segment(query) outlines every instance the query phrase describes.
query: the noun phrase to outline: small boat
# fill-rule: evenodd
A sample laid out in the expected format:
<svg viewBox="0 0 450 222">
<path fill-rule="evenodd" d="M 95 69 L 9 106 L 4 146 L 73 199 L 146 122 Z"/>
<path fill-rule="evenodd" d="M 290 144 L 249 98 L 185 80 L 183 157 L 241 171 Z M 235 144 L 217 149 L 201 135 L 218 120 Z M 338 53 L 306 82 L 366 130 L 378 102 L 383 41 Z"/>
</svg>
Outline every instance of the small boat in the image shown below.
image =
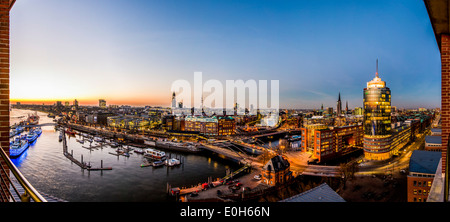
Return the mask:
<svg viewBox="0 0 450 222">
<path fill-rule="evenodd" d="M 146 148 L 144 151 L 144 157 L 145 157 L 158 160 L 163 160 L 167 157 L 166 156 L 165 152 L 157 150 L 152 149 L 150 148 Z"/>
<path fill-rule="evenodd" d="M 134 148 L 134 151 L 135 153 L 144 154 L 145 152 L 143 149 L 139 148 Z"/>
<path fill-rule="evenodd" d="M 16 134 L 21 134 L 19 133 L 23 132 L 23 127 L 21 126 L 17 126 L 15 130 L 16 130 Z"/>
<path fill-rule="evenodd" d="M 69 128 L 70 129 L 66 129 L 65 132 L 70 135 L 72 136 L 76 135 L 76 132 L 72 130 Z"/>
<path fill-rule="evenodd" d="M 141 165 L 141 167 L 145 167 L 152 166 L 152 163 L 148 162 L 145 158 L 143 162 Z"/>
<path fill-rule="evenodd" d="M 175 158 L 170 158 L 172 159 L 165 160 L 165 164 L 168 166 L 176 166 L 181 164 L 181 161 L 180 160 Z"/>
<path fill-rule="evenodd" d="M 114 148 L 119 146 L 120 145 L 116 142 L 113 142 L 109 145 Z"/>
<path fill-rule="evenodd" d="M 23 140 L 18 137 L 16 137 L 16 138 L 9 151 L 10 151 L 10 157 L 13 158 L 19 157 L 27 148 L 28 150 L 29 144 L 27 140 Z"/>
<path fill-rule="evenodd" d="M 164 161 L 156 161 L 152 163 L 152 166 L 155 167 L 163 166 L 164 165 Z"/>
<path fill-rule="evenodd" d="M 76 141 L 82 144 L 84 144 L 84 140 L 76 139 Z"/>
</svg>

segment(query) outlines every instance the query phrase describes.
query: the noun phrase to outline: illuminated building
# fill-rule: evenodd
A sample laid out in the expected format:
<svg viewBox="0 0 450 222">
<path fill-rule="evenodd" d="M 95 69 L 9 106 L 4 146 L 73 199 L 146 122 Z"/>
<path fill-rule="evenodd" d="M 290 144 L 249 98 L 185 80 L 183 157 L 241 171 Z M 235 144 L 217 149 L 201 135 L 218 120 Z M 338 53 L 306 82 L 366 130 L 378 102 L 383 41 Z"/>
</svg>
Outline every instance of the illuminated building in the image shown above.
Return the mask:
<svg viewBox="0 0 450 222">
<path fill-rule="evenodd" d="M 177 107 L 176 104 L 176 96 L 175 92 L 173 92 L 172 97 L 172 106 L 170 107 L 175 108 Z"/>
<path fill-rule="evenodd" d="M 363 115 L 363 109 L 360 107 L 356 107 L 353 111 L 353 115 Z"/>
<path fill-rule="evenodd" d="M 236 128 L 235 120 L 231 117 L 225 116 L 226 117 L 218 116 L 220 117 L 214 116 L 210 117 L 206 116 L 187 116 L 185 119 L 185 131 L 198 132 L 203 135 L 210 136 L 217 136 L 234 135 Z"/>
<path fill-rule="evenodd" d="M 386 83 L 379 78 L 378 73 L 378 59 L 377 61 L 377 69 L 376 76 L 374 79 L 367 83 L 367 88 L 364 89 L 364 120 L 363 124 L 364 128 L 364 150 L 365 158 L 369 160 L 383 160 L 391 158 L 391 145 L 392 141 L 391 130 L 391 93 L 390 88 L 386 87 Z"/>
<path fill-rule="evenodd" d="M 300 151 L 305 152 L 311 153 L 313 158 L 319 162 L 331 159 L 340 156 L 341 153 L 348 150 L 348 148 L 355 147 L 361 147 L 363 144 L 363 126 L 360 124 L 336 127 L 331 127 L 321 124 L 314 124 L 312 125 L 308 125 L 301 129 L 302 140 L 301 147 Z"/>
<path fill-rule="evenodd" d="M 286 159 L 281 156 L 278 155 L 269 160 L 264 166 L 262 170 L 262 183 L 266 184 L 270 186 L 274 186 L 278 185 L 283 184 L 292 179 L 292 171 L 290 171 L 290 163 Z"/>
<path fill-rule="evenodd" d="M 390 152 L 392 155 L 398 155 L 400 149 L 404 147 L 407 143 L 411 141 L 412 137 L 412 129 L 411 124 L 402 124 L 398 123 L 396 128 L 392 127 L 391 133 L 392 133 L 391 139 Z"/>
<path fill-rule="evenodd" d="M 99 99 L 99 107 L 102 108 L 106 108 L 106 101 L 103 99 Z"/>
</svg>

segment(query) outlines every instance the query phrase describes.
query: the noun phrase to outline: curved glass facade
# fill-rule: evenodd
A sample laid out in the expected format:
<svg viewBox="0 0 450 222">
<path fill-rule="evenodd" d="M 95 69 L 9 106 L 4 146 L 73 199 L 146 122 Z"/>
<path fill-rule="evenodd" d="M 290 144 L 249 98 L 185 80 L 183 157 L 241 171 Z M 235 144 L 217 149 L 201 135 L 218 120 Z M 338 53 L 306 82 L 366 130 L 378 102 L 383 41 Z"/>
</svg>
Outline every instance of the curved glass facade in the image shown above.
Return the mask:
<svg viewBox="0 0 450 222">
<path fill-rule="evenodd" d="M 391 96 L 389 88 L 385 87 L 386 88 L 372 88 L 364 90 L 364 134 L 373 136 L 380 135 L 391 135 Z"/>
<path fill-rule="evenodd" d="M 373 80 L 367 83 L 367 88 L 364 89 L 364 132 L 364 150 L 366 159 L 375 160 L 382 160 L 390 158 L 391 145 L 392 141 L 391 136 L 391 91 L 377 75 Z"/>
</svg>

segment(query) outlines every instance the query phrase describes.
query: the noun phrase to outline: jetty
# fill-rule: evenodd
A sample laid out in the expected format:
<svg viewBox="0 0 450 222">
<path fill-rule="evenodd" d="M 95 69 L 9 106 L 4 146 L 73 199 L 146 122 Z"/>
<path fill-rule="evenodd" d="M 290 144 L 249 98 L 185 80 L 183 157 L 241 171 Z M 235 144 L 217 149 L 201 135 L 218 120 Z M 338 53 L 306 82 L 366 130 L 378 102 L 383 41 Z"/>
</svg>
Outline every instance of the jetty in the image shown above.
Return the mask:
<svg viewBox="0 0 450 222">
<path fill-rule="evenodd" d="M 101 167 L 99 168 L 92 168 L 90 164 L 86 164 L 83 160 L 83 155 L 81 155 L 81 161 L 80 161 L 73 157 L 73 149 L 70 154 L 68 151 L 68 149 L 67 142 L 64 130 L 61 130 L 61 135 L 63 146 L 63 152 L 64 156 L 80 167 L 80 168 L 90 170 L 88 171 L 99 170 L 112 170 L 112 167 L 108 167 L 104 168 L 103 165 L 103 160 L 101 160 Z"/>
<path fill-rule="evenodd" d="M 218 178 L 216 181 L 212 181 L 211 177 L 208 178 L 208 182 L 202 183 L 192 187 L 188 188 L 183 187 L 183 188 L 176 187 L 172 188 L 170 184 L 167 184 L 167 190 L 170 195 L 177 195 L 181 196 L 193 193 L 200 192 L 208 188 L 213 187 L 217 187 L 226 184 L 226 182 L 236 177 L 239 177 L 242 173 L 246 173 L 250 172 L 252 166 L 249 164 L 247 164 L 235 171 L 227 174 L 226 176 L 222 178 Z"/>
</svg>

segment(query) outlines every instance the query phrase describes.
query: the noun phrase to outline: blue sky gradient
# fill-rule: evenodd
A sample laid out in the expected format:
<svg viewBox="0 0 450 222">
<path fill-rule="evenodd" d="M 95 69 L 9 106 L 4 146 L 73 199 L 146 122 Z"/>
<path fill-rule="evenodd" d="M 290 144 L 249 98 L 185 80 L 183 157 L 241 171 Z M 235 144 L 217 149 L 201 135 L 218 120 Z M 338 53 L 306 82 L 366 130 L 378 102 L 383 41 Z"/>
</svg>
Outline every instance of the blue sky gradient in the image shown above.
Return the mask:
<svg viewBox="0 0 450 222">
<path fill-rule="evenodd" d="M 440 55 L 423 0 L 336 0 L 292 1 L 176 0 L 38 0 L 19 0 L 11 12 L 11 99 L 36 100 L 69 100 L 78 99 L 81 103 L 98 102 L 98 98 L 105 98 L 109 104 L 124 103 L 139 105 L 170 105 L 170 85 L 177 79 L 193 80 L 193 73 L 197 71 L 203 72 L 203 79 L 234 80 L 263 79 L 280 81 L 280 108 L 304 108 L 335 107 L 339 91 L 344 102 L 348 100 L 350 108 L 362 106 L 363 87 L 375 76 L 375 62 L 378 57 L 380 75 L 392 92 L 392 105 L 405 108 L 420 107 L 440 107 Z"/>
</svg>

